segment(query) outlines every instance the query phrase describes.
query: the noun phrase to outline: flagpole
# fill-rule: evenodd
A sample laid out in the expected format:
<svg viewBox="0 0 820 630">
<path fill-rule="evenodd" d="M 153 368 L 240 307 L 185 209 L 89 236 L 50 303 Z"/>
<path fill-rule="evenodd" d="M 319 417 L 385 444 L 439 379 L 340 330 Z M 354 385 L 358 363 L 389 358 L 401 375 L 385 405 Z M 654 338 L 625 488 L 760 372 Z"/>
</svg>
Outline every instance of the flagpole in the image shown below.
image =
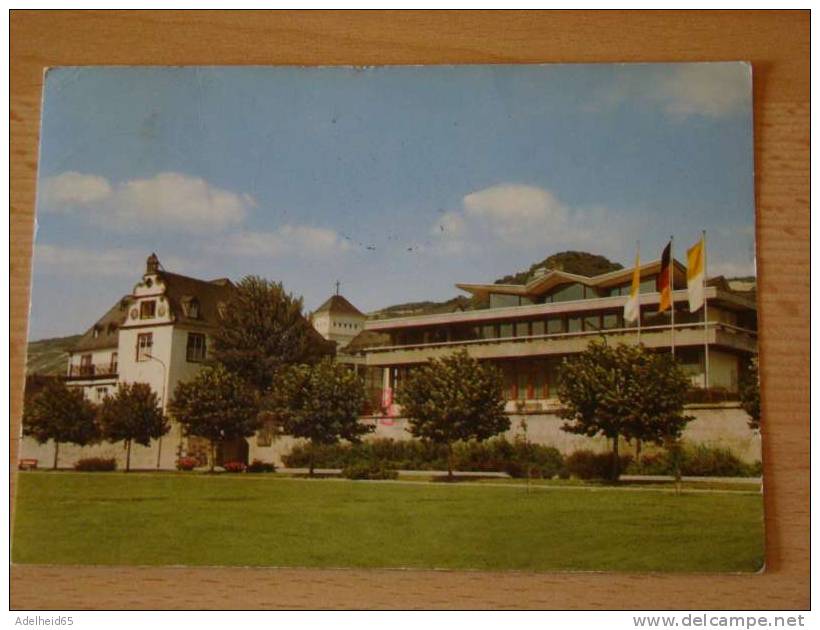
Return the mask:
<svg viewBox="0 0 820 630">
<path fill-rule="evenodd" d="M 637 298 L 637 344 L 640 345 L 641 341 L 641 313 L 640 290 L 640 282 L 639 282 Z M 637 259 L 640 267 L 640 241 L 638 238 L 637 243 Z"/>
<path fill-rule="evenodd" d="M 674 291 L 674 259 L 673 246 L 674 236 L 670 236 L 670 254 L 669 277 L 670 300 L 671 318 L 671 326 L 670 330 L 671 338 L 671 349 L 672 357 L 675 358 L 675 314 Z"/>
<path fill-rule="evenodd" d="M 707 273 L 707 260 L 708 262 L 706 247 L 706 230 L 702 230 L 703 248 L 703 279 L 704 323 L 704 363 L 705 389 L 709 391 L 709 349 L 708 326 L 708 304 L 706 287 Z"/>
</svg>

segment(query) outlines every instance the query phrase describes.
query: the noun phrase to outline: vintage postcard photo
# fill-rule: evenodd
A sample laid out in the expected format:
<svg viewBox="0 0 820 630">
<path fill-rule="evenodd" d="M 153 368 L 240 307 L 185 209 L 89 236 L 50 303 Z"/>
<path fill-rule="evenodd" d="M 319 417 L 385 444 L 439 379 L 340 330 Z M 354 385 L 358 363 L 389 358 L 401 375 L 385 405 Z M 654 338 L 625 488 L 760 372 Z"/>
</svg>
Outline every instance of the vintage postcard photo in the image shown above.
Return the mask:
<svg viewBox="0 0 820 630">
<path fill-rule="evenodd" d="M 518 571 L 756 572 L 765 567 L 759 391 L 751 65 L 735 63 L 353 67 L 58 67 L 45 75 L 26 386 L 12 527 L 12 561 L 19 564 L 415 568 Z"/>
</svg>

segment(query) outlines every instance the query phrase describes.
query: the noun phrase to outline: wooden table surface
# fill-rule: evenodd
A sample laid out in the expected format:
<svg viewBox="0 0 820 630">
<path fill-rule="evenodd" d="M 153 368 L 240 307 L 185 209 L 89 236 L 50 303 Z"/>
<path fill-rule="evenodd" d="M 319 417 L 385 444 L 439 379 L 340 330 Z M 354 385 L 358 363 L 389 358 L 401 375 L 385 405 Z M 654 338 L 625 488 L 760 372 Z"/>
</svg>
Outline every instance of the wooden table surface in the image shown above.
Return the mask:
<svg viewBox="0 0 820 630">
<path fill-rule="evenodd" d="M 23 387 L 42 76 L 44 67 L 60 65 L 131 64 L 384 64 L 748 60 L 753 62 L 760 341 L 763 404 L 767 570 L 760 575 L 541 574 L 462 572 L 263 569 L 124 568 L 12 566 L 11 605 L 15 609 L 174 608 L 680 608 L 689 609 L 808 608 L 809 601 L 809 199 L 810 17 L 808 11 L 778 12 L 155 12 L 14 11 L 11 16 L 11 380 L 12 436 L 18 436 Z M 13 438 L 11 462 L 15 462 L 17 443 Z"/>
</svg>

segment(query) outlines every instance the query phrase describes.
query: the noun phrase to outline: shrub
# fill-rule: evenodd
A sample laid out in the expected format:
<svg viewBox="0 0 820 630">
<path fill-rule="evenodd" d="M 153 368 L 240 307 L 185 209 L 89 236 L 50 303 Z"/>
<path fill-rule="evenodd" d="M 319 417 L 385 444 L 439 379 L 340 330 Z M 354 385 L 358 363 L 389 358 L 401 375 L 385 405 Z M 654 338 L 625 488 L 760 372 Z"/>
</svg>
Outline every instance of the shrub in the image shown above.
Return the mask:
<svg viewBox="0 0 820 630">
<path fill-rule="evenodd" d="M 258 459 L 254 459 L 251 464 L 247 467 L 246 471 L 249 473 L 273 473 L 276 469 L 274 463 L 267 463 L 262 461 Z"/>
<path fill-rule="evenodd" d="M 671 475 L 674 471 L 671 463 L 666 452 L 659 452 L 657 453 L 642 455 L 640 462 L 633 460 L 626 469 L 627 474 L 644 475 Z"/>
<path fill-rule="evenodd" d="M 381 438 L 356 444 L 342 443 L 331 445 L 320 445 L 302 444 L 294 446 L 290 452 L 282 457 L 287 467 L 307 467 L 312 454 L 316 467 L 345 469 L 352 465 L 377 463 L 394 470 L 447 470 L 447 446 L 421 440 L 397 440 Z M 454 470 L 479 472 L 494 471 L 503 471 L 513 476 L 526 476 L 529 466 L 532 476 L 550 478 L 557 475 L 563 467 L 563 458 L 558 450 L 552 447 L 528 443 L 518 440 L 511 442 L 502 437 L 484 441 L 457 442 L 454 446 Z"/>
<path fill-rule="evenodd" d="M 74 469 L 77 471 L 115 471 L 117 466 L 115 458 L 90 457 L 78 460 L 74 465 Z"/>
<path fill-rule="evenodd" d="M 587 450 L 578 450 L 567 457 L 565 461 L 567 469 L 571 475 L 583 480 L 598 479 L 612 479 L 612 454 L 608 452 L 602 453 L 597 453 Z M 621 455 L 619 458 L 619 467 L 621 471 L 626 470 L 632 459 L 631 455 Z"/>
<path fill-rule="evenodd" d="M 198 464 L 198 459 L 191 457 L 180 457 L 177 461 L 176 466 L 177 470 L 184 471 L 190 471 L 194 469 Z"/>
<path fill-rule="evenodd" d="M 399 474 L 395 469 L 391 469 L 379 464 L 371 463 L 359 463 L 348 466 L 342 470 L 342 476 L 349 479 L 355 479 L 359 480 L 364 479 L 370 480 L 397 479 Z"/>
<path fill-rule="evenodd" d="M 687 476 L 732 477 L 760 476 L 762 468 L 760 462 L 748 464 L 740 460 L 730 449 L 699 444 L 684 446 L 681 459 L 681 474 Z M 642 456 L 640 463 L 634 462 L 628 468 L 629 474 L 658 475 L 675 475 L 674 466 L 666 452 Z"/>
<path fill-rule="evenodd" d="M 223 469 L 228 473 L 240 473 L 245 471 L 247 467 L 243 462 L 234 461 L 232 462 L 228 462 L 223 464 Z"/>
<path fill-rule="evenodd" d="M 752 476 L 752 467 L 742 462 L 730 449 L 701 445 L 684 448 L 681 470 L 682 474 L 688 476 L 708 476 L 729 477 Z"/>
</svg>

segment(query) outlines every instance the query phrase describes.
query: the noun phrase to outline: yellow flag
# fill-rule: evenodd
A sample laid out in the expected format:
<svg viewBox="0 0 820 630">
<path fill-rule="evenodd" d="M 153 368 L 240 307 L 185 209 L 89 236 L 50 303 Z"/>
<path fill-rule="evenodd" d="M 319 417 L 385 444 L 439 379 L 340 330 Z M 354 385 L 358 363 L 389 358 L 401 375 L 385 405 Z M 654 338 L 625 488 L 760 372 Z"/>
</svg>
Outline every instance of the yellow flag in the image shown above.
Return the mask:
<svg viewBox="0 0 820 630">
<path fill-rule="evenodd" d="M 636 254 L 635 265 L 632 276 L 631 288 L 629 297 L 624 306 L 624 312 L 623 316 L 625 321 L 631 323 L 637 320 L 640 314 L 639 294 L 640 288 L 640 256 L 639 251 Z"/>
<path fill-rule="evenodd" d="M 704 302 L 705 248 L 704 240 L 702 237 L 697 243 L 687 250 L 687 286 L 690 312 L 695 312 L 702 307 Z"/>
</svg>

